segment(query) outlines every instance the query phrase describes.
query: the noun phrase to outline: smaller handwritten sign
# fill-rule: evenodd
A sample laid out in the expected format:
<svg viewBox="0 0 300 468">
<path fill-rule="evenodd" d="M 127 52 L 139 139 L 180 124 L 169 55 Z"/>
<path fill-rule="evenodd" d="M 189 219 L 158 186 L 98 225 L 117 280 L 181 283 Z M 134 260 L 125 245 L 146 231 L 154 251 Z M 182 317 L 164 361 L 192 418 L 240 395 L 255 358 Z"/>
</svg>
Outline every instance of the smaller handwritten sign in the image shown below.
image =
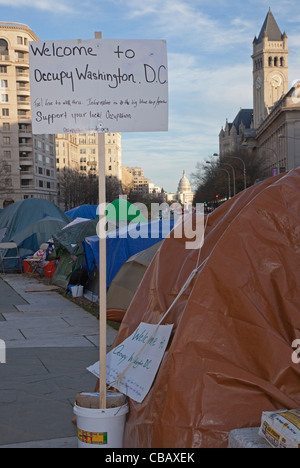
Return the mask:
<svg viewBox="0 0 300 468">
<path fill-rule="evenodd" d="M 131 336 L 107 354 L 107 384 L 112 386 L 135 401 L 142 402 L 148 393 L 154 380 L 170 338 L 173 325 L 158 325 L 147 324 L 142 322 Z M 99 378 L 99 362 L 86 369 Z"/>
</svg>

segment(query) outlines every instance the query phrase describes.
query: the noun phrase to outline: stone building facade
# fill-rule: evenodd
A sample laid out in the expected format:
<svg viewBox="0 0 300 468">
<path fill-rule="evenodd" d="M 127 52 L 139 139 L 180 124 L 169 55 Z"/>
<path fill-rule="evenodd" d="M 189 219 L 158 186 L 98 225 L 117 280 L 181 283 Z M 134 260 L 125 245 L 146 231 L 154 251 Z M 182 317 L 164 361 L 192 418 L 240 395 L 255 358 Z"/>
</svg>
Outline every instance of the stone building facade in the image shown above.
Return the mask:
<svg viewBox="0 0 300 468">
<path fill-rule="evenodd" d="M 29 69 L 29 42 L 39 40 L 32 30 L 25 24 L 0 22 L 0 29 L 0 208 L 5 200 L 9 199 L 17 201 L 27 198 L 41 198 L 56 202 L 57 194 L 57 189 L 55 161 L 55 137 L 51 135 L 32 135 Z"/>
<path fill-rule="evenodd" d="M 295 81 L 290 89 L 288 85 L 288 39 L 285 32 L 281 32 L 271 10 L 269 10 L 258 37 L 254 37 L 252 58 L 253 66 L 253 109 L 240 110 L 233 123 L 226 122 L 225 128 L 219 133 L 219 150 L 221 158 L 226 154 L 247 151 L 250 158 L 256 151 L 263 157 L 268 174 L 272 175 L 293 169 L 300 165 L 300 90 L 299 83 Z"/>
</svg>

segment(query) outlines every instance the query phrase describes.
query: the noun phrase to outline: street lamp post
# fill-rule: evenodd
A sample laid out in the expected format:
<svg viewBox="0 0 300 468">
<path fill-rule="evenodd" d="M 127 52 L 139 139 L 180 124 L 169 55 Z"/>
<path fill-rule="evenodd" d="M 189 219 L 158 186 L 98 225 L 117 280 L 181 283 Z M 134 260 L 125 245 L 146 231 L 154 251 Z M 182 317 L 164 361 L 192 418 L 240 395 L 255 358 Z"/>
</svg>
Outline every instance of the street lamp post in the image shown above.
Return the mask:
<svg viewBox="0 0 300 468">
<path fill-rule="evenodd" d="M 233 187 L 234 197 L 236 194 L 236 183 L 235 170 L 233 166 L 227 163 L 221 163 L 221 162 L 218 164 L 227 166 L 231 167 L 233 175 Z M 214 156 L 218 156 L 215 152 L 214 155 Z"/>
<path fill-rule="evenodd" d="M 233 194 L 235 197 L 236 193 L 236 188 L 235 175 L 235 171 L 233 166 L 229 164 L 224 163 L 220 163 L 220 165 L 223 165 L 231 167 L 233 175 L 233 190 L 234 194 Z"/>
<path fill-rule="evenodd" d="M 276 165 L 277 175 L 280 173 L 279 166 L 279 159 L 278 154 L 273 148 L 269 148 L 269 147 L 255 145 L 253 148 L 260 148 L 265 149 L 271 151 L 275 154 L 276 161 Z M 246 142 L 245 142 L 241 144 L 243 145 L 241 146 L 245 147 L 249 147 L 248 143 Z"/>
<path fill-rule="evenodd" d="M 223 169 L 219 167 L 215 168 L 218 170 L 220 170 L 226 172 L 228 176 L 228 189 L 229 199 L 231 199 L 231 181 L 229 172 L 225 169 Z M 211 162 L 210 161 L 206 161 L 207 164 L 211 164 Z"/>
<path fill-rule="evenodd" d="M 244 189 L 248 188 L 247 187 L 247 183 L 246 168 L 245 162 L 241 158 L 233 156 L 229 156 L 223 155 L 222 158 L 225 158 L 236 159 L 242 162 L 243 166 L 243 170 L 244 184 Z M 213 156 L 216 156 L 221 158 L 222 157 L 217 154 L 218 153 L 214 153 Z"/>
<path fill-rule="evenodd" d="M 298 140 L 300 140 L 300 138 L 289 136 L 287 136 L 283 134 L 279 134 L 279 137 L 280 139 L 284 138 L 288 138 Z"/>
</svg>

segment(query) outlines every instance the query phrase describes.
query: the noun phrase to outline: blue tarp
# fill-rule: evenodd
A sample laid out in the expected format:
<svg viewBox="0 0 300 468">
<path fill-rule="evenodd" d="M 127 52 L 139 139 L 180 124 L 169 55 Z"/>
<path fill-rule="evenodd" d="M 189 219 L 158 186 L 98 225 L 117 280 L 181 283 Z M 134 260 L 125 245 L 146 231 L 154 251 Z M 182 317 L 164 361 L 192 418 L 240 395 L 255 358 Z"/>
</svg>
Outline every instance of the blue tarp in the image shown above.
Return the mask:
<svg viewBox="0 0 300 468">
<path fill-rule="evenodd" d="M 113 279 L 123 264 L 133 255 L 146 249 L 159 242 L 169 235 L 174 226 L 174 219 L 168 219 L 164 220 L 159 220 L 147 223 L 135 224 L 131 224 L 127 227 L 123 227 L 118 230 L 108 233 L 107 238 L 107 287 L 109 287 Z M 86 262 L 89 270 L 92 271 L 95 264 L 99 267 L 99 236 L 93 236 L 85 239 L 83 243 L 86 257 Z"/>
<path fill-rule="evenodd" d="M 98 205 L 87 205 L 87 204 L 72 209 L 64 213 L 68 216 L 73 220 L 74 220 L 79 217 L 81 218 L 90 219 L 96 219 L 98 218 L 97 211 Z"/>
</svg>

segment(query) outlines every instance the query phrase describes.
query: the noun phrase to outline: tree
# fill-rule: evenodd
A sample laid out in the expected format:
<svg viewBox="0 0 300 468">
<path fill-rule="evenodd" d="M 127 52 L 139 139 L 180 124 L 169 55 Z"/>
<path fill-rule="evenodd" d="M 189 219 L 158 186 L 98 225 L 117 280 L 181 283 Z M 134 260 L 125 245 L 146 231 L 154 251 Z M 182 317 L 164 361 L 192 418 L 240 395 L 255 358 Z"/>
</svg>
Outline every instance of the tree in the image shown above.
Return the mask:
<svg viewBox="0 0 300 468">
<path fill-rule="evenodd" d="M 99 202 L 99 197 L 98 192 L 99 186 L 98 177 L 93 174 L 85 175 L 74 169 L 65 168 L 60 172 L 59 179 L 59 203 L 64 205 L 64 209 L 65 211 L 84 204 L 97 205 Z M 119 197 L 122 193 L 122 189 L 121 182 L 115 177 L 106 177 L 106 201 L 109 203 Z"/>
<path fill-rule="evenodd" d="M 229 194 L 228 180 L 228 176 L 225 171 L 228 171 L 231 185 L 231 195 L 234 195 L 233 186 L 233 168 L 235 176 L 236 194 L 244 189 L 244 164 L 246 169 L 246 181 L 247 187 L 252 185 L 259 180 L 266 178 L 266 174 L 263 162 L 263 158 L 255 154 L 251 157 L 244 153 L 233 152 L 222 157 L 211 156 L 209 160 L 210 164 L 204 163 L 197 163 L 196 170 L 192 175 L 192 182 L 196 189 L 194 203 L 215 202 L 218 195 L 218 200 L 227 199 Z"/>
</svg>

